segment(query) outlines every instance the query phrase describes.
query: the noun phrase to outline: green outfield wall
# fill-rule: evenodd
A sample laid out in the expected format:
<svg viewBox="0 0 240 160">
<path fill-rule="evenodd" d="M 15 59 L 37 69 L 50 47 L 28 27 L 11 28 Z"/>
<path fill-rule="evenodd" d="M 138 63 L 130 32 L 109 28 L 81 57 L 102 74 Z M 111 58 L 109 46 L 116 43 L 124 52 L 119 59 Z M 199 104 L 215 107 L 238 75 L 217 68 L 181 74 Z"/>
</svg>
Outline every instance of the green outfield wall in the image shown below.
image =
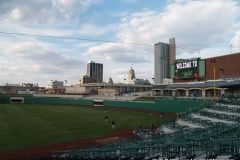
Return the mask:
<svg viewBox="0 0 240 160">
<path fill-rule="evenodd" d="M 7 96 L 4 95 L 0 96 L 0 102 L 1 104 L 5 104 L 10 103 L 10 96 Z"/>
<path fill-rule="evenodd" d="M 109 107 L 121 107 L 135 109 L 153 110 L 157 107 L 155 107 L 155 102 L 144 102 L 128 101 L 104 101 L 104 106 Z"/>
<path fill-rule="evenodd" d="M 203 105 L 207 105 L 209 103 L 205 101 L 189 100 L 180 99 L 178 100 L 162 99 L 158 99 L 157 101 L 156 99 L 155 105 L 159 111 L 164 112 L 175 112 L 173 113 L 180 112 L 184 112 L 189 110 L 190 108 L 193 109 L 200 107 L 203 107 Z"/>
<path fill-rule="evenodd" d="M 104 100 L 102 104 L 106 107 L 117 107 L 135 109 L 149 110 L 153 111 L 164 112 L 178 113 L 185 112 L 189 112 L 189 110 L 193 110 L 198 109 L 204 107 L 209 104 L 209 102 L 196 100 L 176 99 L 178 100 L 172 99 L 156 99 L 155 102 L 133 101 L 114 101 Z M 48 97 L 38 97 L 24 96 L 24 103 L 27 104 L 38 104 L 59 105 L 75 105 L 92 106 L 93 104 L 93 100 L 83 99 L 68 98 Z M 10 103 L 10 98 L 15 96 L 6 96 L 2 95 L 4 96 L 0 96 L 0 103 L 2 104 L 6 104 Z"/>
<path fill-rule="evenodd" d="M 37 104 L 60 105 L 80 105 L 91 106 L 93 105 L 93 101 L 91 100 L 83 99 L 67 98 L 49 97 L 37 97 L 23 96 L 24 98 L 24 104 Z M 0 96 L 0 103 L 10 103 L 10 97 L 15 97 L 13 96 Z"/>
<path fill-rule="evenodd" d="M 104 101 L 104 106 L 111 107 L 121 107 L 134 109 L 153 110 L 151 111 L 166 112 L 177 113 L 189 111 L 191 109 L 193 110 L 198 109 L 202 107 L 205 107 L 210 103 L 205 101 L 189 100 L 183 100 L 165 99 L 158 99 L 154 101 L 156 102 L 140 102 L 122 101 Z"/>
</svg>

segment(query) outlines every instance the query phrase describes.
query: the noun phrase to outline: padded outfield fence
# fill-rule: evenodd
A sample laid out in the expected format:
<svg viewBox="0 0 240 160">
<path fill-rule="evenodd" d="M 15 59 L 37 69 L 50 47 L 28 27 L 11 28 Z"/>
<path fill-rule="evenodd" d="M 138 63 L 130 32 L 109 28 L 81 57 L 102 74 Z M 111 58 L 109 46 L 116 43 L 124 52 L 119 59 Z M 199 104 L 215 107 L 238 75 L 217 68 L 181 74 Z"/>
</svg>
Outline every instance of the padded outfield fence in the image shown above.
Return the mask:
<svg viewBox="0 0 240 160">
<path fill-rule="evenodd" d="M 196 110 L 200 109 L 209 105 L 209 102 L 196 100 L 185 100 L 181 99 L 177 100 L 171 99 L 156 99 L 155 102 L 131 101 L 114 101 L 104 100 L 103 102 L 103 106 L 108 107 L 126 108 L 135 109 L 139 109 L 152 111 L 163 112 L 180 113 L 187 112 L 191 112 L 191 110 Z M 72 98 L 68 98 L 46 97 L 39 97 L 27 96 L 23 96 L 24 98 L 24 104 L 38 104 L 59 105 L 78 105 L 89 106 L 93 106 L 93 100 L 86 99 L 80 98 L 82 99 Z M 2 95 L 4 96 L 0 96 L 0 104 L 9 104 L 10 102 L 11 97 L 15 97 L 16 96 Z"/>
<path fill-rule="evenodd" d="M 111 107 L 121 107 L 135 109 L 151 110 L 153 111 L 164 112 L 179 113 L 188 112 L 191 110 L 202 109 L 200 108 L 206 107 L 211 104 L 208 103 L 210 102 L 203 101 L 191 100 L 187 100 L 179 99 L 181 100 L 165 99 L 156 99 L 155 102 L 147 102 L 125 101 L 104 101 L 104 106 Z"/>
<path fill-rule="evenodd" d="M 76 105 L 91 106 L 93 105 L 93 101 L 91 100 L 83 99 L 67 98 L 49 97 L 40 97 L 24 96 L 24 104 L 39 104 L 56 105 Z M 9 104 L 10 102 L 10 98 L 15 96 L 0 96 L 0 103 Z"/>
</svg>

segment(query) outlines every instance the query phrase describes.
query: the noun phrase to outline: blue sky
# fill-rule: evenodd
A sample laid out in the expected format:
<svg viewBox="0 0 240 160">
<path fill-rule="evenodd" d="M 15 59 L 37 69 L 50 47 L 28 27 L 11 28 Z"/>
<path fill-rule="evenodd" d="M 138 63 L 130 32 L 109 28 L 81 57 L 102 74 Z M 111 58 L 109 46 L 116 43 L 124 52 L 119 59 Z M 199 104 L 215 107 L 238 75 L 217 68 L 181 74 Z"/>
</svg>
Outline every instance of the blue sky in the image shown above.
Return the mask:
<svg viewBox="0 0 240 160">
<path fill-rule="evenodd" d="M 127 77 L 127 73 L 132 63 L 137 77 L 151 80 L 154 72 L 153 45 L 157 42 L 168 42 L 168 38 L 175 37 L 177 46 L 177 58 L 210 57 L 226 54 L 233 52 L 239 52 L 240 48 L 240 32 L 239 1 L 231 0 L 203 0 L 199 1 L 181 0 L 83 0 L 43 0 L 39 1 L 31 0 L 9 0 L 0 2 L 0 32 L 11 32 L 66 37 L 77 37 L 81 39 L 93 39 L 107 41 L 116 41 L 130 43 L 152 44 L 152 46 L 122 44 L 114 43 L 103 43 L 91 41 L 83 41 L 68 39 L 62 39 L 24 36 L 8 35 L 0 33 L 0 83 L 16 83 L 29 82 L 38 83 L 42 86 L 45 86 L 49 80 L 68 80 L 69 85 L 78 83 L 81 76 L 86 75 L 86 63 L 91 60 L 104 64 L 104 79 L 106 80 L 111 76 L 114 82 L 124 82 L 123 79 Z"/>
</svg>

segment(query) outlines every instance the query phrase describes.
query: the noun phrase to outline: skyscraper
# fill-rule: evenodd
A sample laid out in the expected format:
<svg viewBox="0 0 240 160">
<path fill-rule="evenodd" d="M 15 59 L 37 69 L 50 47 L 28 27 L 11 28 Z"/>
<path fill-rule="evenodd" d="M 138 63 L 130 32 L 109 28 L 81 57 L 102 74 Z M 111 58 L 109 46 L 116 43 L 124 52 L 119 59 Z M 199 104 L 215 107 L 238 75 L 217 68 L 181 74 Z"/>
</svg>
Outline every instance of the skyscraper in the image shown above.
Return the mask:
<svg viewBox="0 0 240 160">
<path fill-rule="evenodd" d="M 176 56 L 176 51 L 175 38 L 170 38 L 169 40 L 169 44 L 160 42 L 154 45 L 154 72 L 155 84 L 161 84 L 165 78 L 169 78 L 170 74 L 170 65 L 173 64 Z"/>
<path fill-rule="evenodd" d="M 175 38 L 170 38 L 169 41 L 169 65 L 173 64 L 176 58 L 176 49 Z"/>
<path fill-rule="evenodd" d="M 94 61 L 90 61 L 87 65 L 87 76 L 92 78 L 93 82 L 98 83 L 102 83 L 103 81 L 103 64 L 92 62 Z"/>
</svg>

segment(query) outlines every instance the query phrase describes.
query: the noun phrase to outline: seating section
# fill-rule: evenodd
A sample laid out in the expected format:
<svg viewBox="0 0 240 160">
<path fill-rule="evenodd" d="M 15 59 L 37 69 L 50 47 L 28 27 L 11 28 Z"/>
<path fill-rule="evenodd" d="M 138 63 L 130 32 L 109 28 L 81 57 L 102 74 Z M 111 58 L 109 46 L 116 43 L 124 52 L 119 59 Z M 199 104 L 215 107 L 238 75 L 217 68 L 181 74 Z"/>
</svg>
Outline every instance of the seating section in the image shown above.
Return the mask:
<svg viewBox="0 0 240 160">
<path fill-rule="evenodd" d="M 56 153 L 53 153 L 52 159 L 81 159 L 85 160 L 102 159 L 130 159 L 134 160 L 141 159 L 214 159 L 240 159 L 240 106 L 220 103 L 216 103 L 204 108 L 192 112 L 186 115 L 185 114 L 179 115 L 179 118 L 165 125 L 161 126 L 154 130 L 148 129 L 138 129 L 134 131 L 138 136 L 133 139 L 123 140 L 117 143 L 107 144 L 102 147 L 68 151 L 64 151 Z"/>
</svg>

